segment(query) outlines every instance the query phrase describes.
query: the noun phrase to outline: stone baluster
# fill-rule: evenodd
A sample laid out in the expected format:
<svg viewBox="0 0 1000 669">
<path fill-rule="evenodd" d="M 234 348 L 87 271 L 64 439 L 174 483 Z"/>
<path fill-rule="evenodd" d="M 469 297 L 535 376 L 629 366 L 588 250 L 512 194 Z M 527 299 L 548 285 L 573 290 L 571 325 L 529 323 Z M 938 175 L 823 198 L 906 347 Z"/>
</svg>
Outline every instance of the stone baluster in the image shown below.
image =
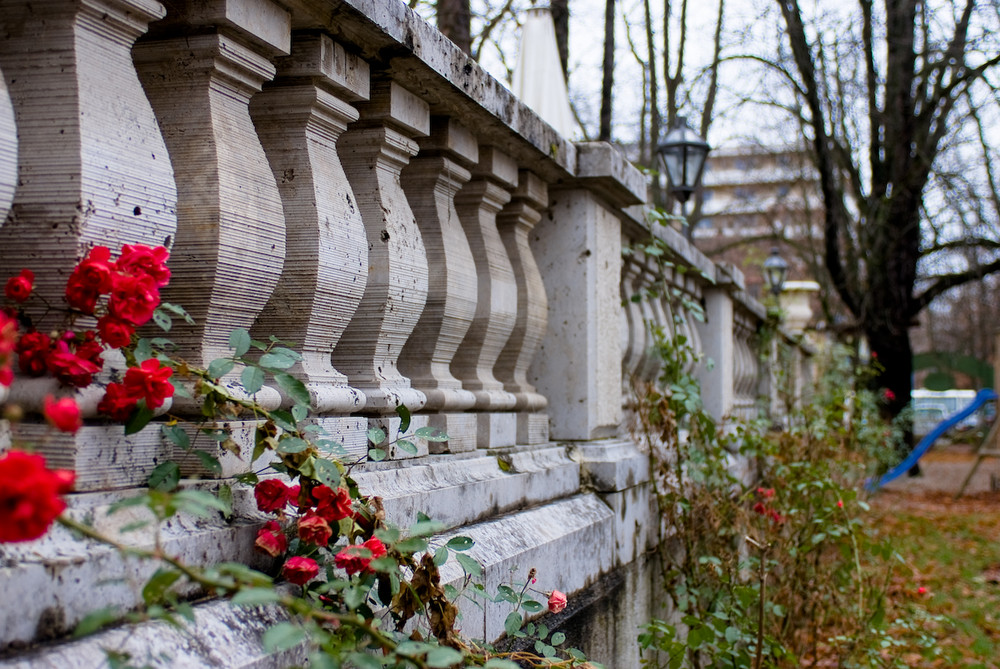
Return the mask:
<svg viewBox="0 0 1000 669">
<path fill-rule="evenodd" d="M 5 36 L 0 42 L 0 62 L 14 108 L 19 142 L 19 184 L 8 222 L 0 231 L 0 267 L 32 269 L 36 275 L 36 291 L 57 307 L 64 303 L 65 282 L 70 269 L 95 245 L 108 245 L 114 252 L 123 244 L 170 244 L 176 228 L 176 191 L 169 159 L 151 109 L 135 73 L 130 50 L 134 42 L 147 28 L 148 22 L 164 16 L 162 5 L 146 0 L 51 0 L 40 2 L 5 0 L 0 3 L 0 20 Z"/>
<path fill-rule="evenodd" d="M 641 301 L 646 298 L 642 295 L 640 283 L 641 271 L 637 258 L 633 255 L 628 257 L 624 262 L 622 281 L 622 291 L 624 323 L 622 369 L 624 393 L 626 397 L 632 392 L 634 383 L 640 380 L 637 375 L 646 350 L 647 327 L 644 319 Z"/>
<path fill-rule="evenodd" d="M 359 105 L 361 120 L 345 133 L 338 143 L 338 151 L 355 194 L 366 230 L 368 249 L 368 280 L 361 303 L 334 351 L 333 362 L 367 398 L 365 413 L 372 416 L 373 423 L 393 430 L 399 419 L 394 417 L 395 408 L 402 405 L 413 411 L 421 409 L 427 401 L 424 393 L 411 387 L 410 380 L 400 373 L 397 365 L 400 353 L 420 318 L 428 292 L 428 266 L 423 240 L 401 184 L 400 173 L 420 148 L 414 138 L 426 136 L 430 129 L 429 105 L 391 80 L 379 79 L 372 82 L 371 102 Z"/>
<path fill-rule="evenodd" d="M 399 360 L 399 368 L 428 399 L 423 411 L 429 412 L 428 424 L 445 432 L 449 437 L 448 441 L 428 444 L 432 452 L 455 452 L 470 451 L 476 449 L 476 416 L 462 411 L 473 407 L 476 398 L 450 372 L 451 363 L 474 318 L 477 300 L 477 281 L 475 261 L 455 206 L 455 196 L 471 177 L 470 169 L 479 161 L 478 143 L 470 131 L 453 119 L 445 117 L 433 117 L 430 137 L 419 141 L 420 152 L 403 172 L 401 180 L 422 235 L 429 267 L 427 302 L 413 335 L 407 341 Z"/>
<path fill-rule="evenodd" d="M 0 230 L 0 266 L 12 275 L 23 267 L 35 272 L 35 292 L 54 308 L 44 316 L 38 300 L 27 304 L 40 330 L 62 326 L 66 280 L 72 268 L 95 245 L 109 246 L 115 254 L 122 244 L 170 245 L 176 231 L 176 186 L 164 142 L 133 65 L 131 45 L 165 11 L 159 3 L 146 0 L 1 0 L 0 5 L 0 64 L 6 84 L 0 100 L 0 209 L 7 218 Z M 17 436 L 36 445 L 52 466 L 77 470 L 76 490 L 90 490 L 142 484 L 169 450 L 161 443 L 158 426 L 151 426 L 125 440 L 120 426 L 88 423 L 74 434 L 51 434 L 44 424 L 23 422 Z M 46 393 L 65 394 L 52 377 L 17 380 L 11 389 L 11 400 L 30 410 L 39 410 Z M 75 393 L 85 417 L 92 417 L 103 391 L 97 384 Z M 107 352 L 106 367 L 121 366 L 120 358 Z M 16 169 L 13 162 L 16 121 Z"/>
<path fill-rule="evenodd" d="M 454 359 L 453 370 L 465 389 L 473 391 L 476 399 L 474 408 L 477 412 L 477 443 L 479 449 L 512 446 L 516 443 L 516 415 L 508 412 L 516 405 L 516 399 L 494 375 L 494 367 L 515 325 L 517 316 L 517 287 L 512 265 L 497 227 L 497 214 L 511 198 L 511 192 L 518 182 L 517 166 L 509 156 L 492 147 L 480 147 L 480 163 L 473 169 L 473 178 L 456 197 L 456 208 L 472 249 L 478 280 L 478 301 L 473 322 Z"/>
<path fill-rule="evenodd" d="M 337 139 L 359 115 L 349 102 L 365 100 L 369 97 L 369 76 L 367 63 L 351 55 L 325 35 L 307 34 L 294 36 L 291 56 L 279 59 L 276 80 L 252 100 L 251 113 L 280 191 L 287 225 L 285 266 L 273 295 L 254 325 L 253 336 L 265 340 L 271 335 L 296 344 L 303 360 L 290 370 L 309 388 L 313 409 L 319 413 L 354 413 L 364 406 L 364 394 L 347 385 L 347 377 L 336 370 L 331 361 L 332 352 L 360 303 L 366 282 L 368 259 L 365 227 L 336 149 Z"/>
<path fill-rule="evenodd" d="M 2 227 L 13 200 L 18 177 L 17 132 L 13 108 L 7 86 L 2 72 L 0 72 L 0 227 Z"/>
<path fill-rule="evenodd" d="M 171 334 L 181 357 L 196 365 L 206 365 L 214 359 L 233 355 L 227 341 L 235 328 L 250 329 L 270 297 L 282 272 L 285 250 L 285 226 L 281 198 L 249 112 L 249 101 L 276 73 L 270 59 L 289 52 L 290 18 L 286 10 L 269 0 L 214 0 L 204 3 L 186 3 L 160 23 L 133 49 L 136 64 L 164 135 L 176 173 L 178 189 L 178 230 L 171 263 L 173 278 L 163 297 L 184 306 L 192 316 L 196 325 L 175 327 Z M 255 398 L 272 408 L 281 401 L 276 392 L 266 387 Z"/>
<path fill-rule="evenodd" d="M 497 225 L 512 265 L 517 288 L 517 314 L 515 324 L 507 343 L 496 363 L 497 378 L 504 383 L 504 389 L 514 394 L 516 401 L 513 409 L 517 414 L 517 444 L 540 444 L 548 442 L 548 416 L 541 411 L 547 407 L 547 399 L 527 380 L 527 371 L 538 350 L 547 326 L 548 304 L 545 288 L 529 242 L 531 232 L 540 219 L 548 201 L 547 184 L 531 171 L 521 170 L 511 202 L 498 214 Z"/>
<path fill-rule="evenodd" d="M 367 279 L 368 243 L 361 214 L 337 152 L 337 139 L 359 115 L 350 103 L 369 99 L 369 65 L 324 34 L 304 33 L 293 35 L 290 57 L 278 58 L 276 79 L 251 100 L 250 111 L 281 195 L 286 223 L 286 257 L 281 279 L 250 334 L 264 342 L 272 335 L 294 344 L 303 359 L 288 371 L 304 382 L 319 423 L 352 454 L 366 453 L 366 419 L 341 415 L 359 411 L 366 402 L 363 392 L 348 385 L 347 377 L 335 368 L 330 357 L 362 298 Z"/>
<path fill-rule="evenodd" d="M 641 364 L 639 368 L 639 379 L 647 383 L 655 383 L 662 365 L 656 346 L 656 340 L 653 333 L 653 328 L 660 327 L 667 338 L 672 338 L 674 333 L 673 323 L 669 311 L 669 299 L 663 294 L 664 284 L 663 278 L 658 275 L 658 268 L 652 259 L 647 259 L 642 276 L 642 281 L 644 297 L 642 305 L 645 327 L 645 345 Z"/>
</svg>

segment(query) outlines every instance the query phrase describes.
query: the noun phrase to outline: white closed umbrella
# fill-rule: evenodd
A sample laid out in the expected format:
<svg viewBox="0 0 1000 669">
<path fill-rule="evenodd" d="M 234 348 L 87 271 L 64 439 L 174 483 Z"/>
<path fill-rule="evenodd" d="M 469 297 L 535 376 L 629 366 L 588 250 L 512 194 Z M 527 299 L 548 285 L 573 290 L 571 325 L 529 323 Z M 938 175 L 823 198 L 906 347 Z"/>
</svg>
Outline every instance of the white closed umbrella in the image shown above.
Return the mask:
<svg viewBox="0 0 1000 669">
<path fill-rule="evenodd" d="M 522 30 L 519 55 L 513 75 L 513 91 L 517 97 L 563 136 L 569 138 L 574 135 L 577 125 L 570 107 L 568 93 L 560 62 L 553 20 L 548 7 L 534 7 L 529 9 Z"/>
</svg>

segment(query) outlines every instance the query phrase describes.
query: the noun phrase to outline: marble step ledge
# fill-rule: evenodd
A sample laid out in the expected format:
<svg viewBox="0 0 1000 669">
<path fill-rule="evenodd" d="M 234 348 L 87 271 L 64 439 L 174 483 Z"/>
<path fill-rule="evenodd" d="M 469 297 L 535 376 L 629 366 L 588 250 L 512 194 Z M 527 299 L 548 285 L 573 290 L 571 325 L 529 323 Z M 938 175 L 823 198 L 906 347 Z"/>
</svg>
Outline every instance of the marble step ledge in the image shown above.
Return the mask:
<svg viewBox="0 0 1000 669">
<path fill-rule="evenodd" d="M 486 455 L 481 452 L 460 455 L 430 456 L 419 460 L 368 464 L 353 471 L 353 475 L 363 493 L 382 496 L 389 522 L 405 528 L 415 523 L 420 512 L 450 528 L 460 527 L 519 509 L 535 506 L 576 494 L 580 486 L 580 466 L 568 457 L 565 447 L 553 445 L 547 448 L 532 448 L 519 451 L 506 451 L 498 455 Z"/>
<path fill-rule="evenodd" d="M 35 541 L 0 545 L 0 588 L 4 602 L 19 602 L 17 606 L 0 606 L 0 656 L 31 643 L 66 636 L 87 615 L 103 607 L 114 607 L 123 611 L 136 607 L 142 600 L 141 589 L 157 566 L 154 562 L 123 558 L 115 549 L 75 537 L 62 526 L 54 525 L 44 537 Z M 206 519 L 178 514 L 160 526 L 160 542 L 164 551 L 192 564 L 209 564 L 234 561 L 259 569 L 269 569 L 273 560 L 253 548 L 256 533 L 264 518 L 257 513 L 251 489 L 233 486 L 233 517 L 229 522 L 219 514 Z M 110 537 L 141 547 L 152 547 L 155 541 L 154 522 L 141 529 L 123 532 L 129 526 L 152 517 L 144 507 L 128 507 L 108 516 L 109 505 L 143 491 L 135 490 L 70 495 L 68 514 L 78 520 L 88 522 Z M 201 482 L 191 486 L 213 491 L 218 485 Z"/>
</svg>

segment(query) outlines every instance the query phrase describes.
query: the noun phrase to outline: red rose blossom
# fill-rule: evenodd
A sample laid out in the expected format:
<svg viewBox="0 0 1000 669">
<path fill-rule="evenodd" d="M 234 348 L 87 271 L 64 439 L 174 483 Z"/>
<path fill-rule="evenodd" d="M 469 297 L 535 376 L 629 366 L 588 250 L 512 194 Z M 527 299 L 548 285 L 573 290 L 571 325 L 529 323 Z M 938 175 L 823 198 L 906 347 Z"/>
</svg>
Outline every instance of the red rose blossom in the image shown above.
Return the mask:
<svg viewBox="0 0 1000 669">
<path fill-rule="evenodd" d="M 32 540 L 41 537 L 55 519 L 65 508 L 65 502 L 59 497 L 71 489 L 74 478 L 73 472 L 47 470 L 43 456 L 16 451 L 11 451 L 0 457 L 0 543 Z"/>
<path fill-rule="evenodd" d="M 162 287 L 169 283 L 171 271 L 164 265 L 169 256 L 169 252 L 163 245 L 153 248 L 142 245 L 124 245 L 122 249 L 120 258 L 117 262 L 117 269 L 121 272 L 128 274 L 149 276 L 157 286 Z"/>
<path fill-rule="evenodd" d="M 115 266 L 110 260 L 111 251 L 106 247 L 100 245 L 92 248 L 86 257 L 76 267 L 70 277 L 70 282 L 76 282 L 99 294 L 104 294 L 110 292 L 112 285 L 112 276 Z"/>
<path fill-rule="evenodd" d="M 316 506 L 316 513 L 329 522 L 339 521 L 352 515 L 352 502 L 348 491 L 341 487 L 335 491 L 325 485 L 320 485 L 312 489 L 312 496 Z"/>
<path fill-rule="evenodd" d="M 8 366 L 0 366 L 0 386 L 9 387 L 13 382 L 13 373 L 12 369 Z"/>
<path fill-rule="evenodd" d="M 19 275 L 8 279 L 5 288 L 5 294 L 8 299 L 18 303 L 23 303 L 29 297 L 33 287 L 34 277 L 34 273 L 30 270 L 26 269 L 22 269 Z"/>
<path fill-rule="evenodd" d="M 46 360 L 52 347 L 52 340 L 48 335 L 33 331 L 22 335 L 17 343 L 15 349 L 19 357 L 19 366 L 22 372 L 30 376 L 41 376 L 46 372 L 47 368 Z"/>
<path fill-rule="evenodd" d="M 172 397 L 174 392 L 174 387 L 168 380 L 174 372 L 171 368 L 161 364 L 159 360 L 152 358 L 142 362 L 140 366 L 128 368 L 124 380 L 124 385 L 129 394 L 137 399 L 144 398 L 148 408 L 153 409 L 161 406 L 167 398 Z"/>
<path fill-rule="evenodd" d="M 46 356 L 46 364 L 49 372 L 61 382 L 65 384 L 80 388 L 85 387 L 91 383 L 94 375 L 100 371 L 100 367 L 95 363 L 72 352 L 65 341 L 58 341 L 54 349 Z"/>
<path fill-rule="evenodd" d="M 314 559 L 297 556 L 289 559 L 285 564 L 283 568 L 283 575 L 289 582 L 299 585 L 303 585 L 318 575 L 319 571 L 319 567 Z"/>
<path fill-rule="evenodd" d="M 57 429 L 63 432 L 74 433 L 80 429 L 83 423 L 79 407 L 73 398 L 62 398 L 57 400 L 51 395 L 47 395 L 44 400 L 43 414 L 48 422 Z"/>
<path fill-rule="evenodd" d="M 257 483 L 254 488 L 254 493 L 258 509 L 264 512 L 276 512 L 284 509 L 288 501 L 289 487 L 280 480 L 272 478 L 273 479 L 266 479 Z"/>
<path fill-rule="evenodd" d="M 550 595 L 548 601 L 548 608 L 550 612 L 554 614 L 562 611 L 566 608 L 568 601 L 566 595 L 558 590 L 554 590 Z"/>
<path fill-rule="evenodd" d="M 285 552 L 288 546 L 287 538 L 278 521 L 269 521 L 265 526 L 258 531 L 255 546 L 259 549 L 273 557 L 277 557 Z"/>
<path fill-rule="evenodd" d="M 123 422 L 127 420 L 135 409 L 137 404 L 138 398 L 134 397 L 121 383 L 109 383 L 105 391 L 105 394 L 96 409 L 100 412 L 119 422 Z"/>
<path fill-rule="evenodd" d="M 146 275 L 138 275 L 114 274 L 113 282 L 109 304 L 109 310 L 114 316 L 137 326 L 142 325 L 149 321 L 160 301 L 156 283 L 152 278 Z"/>
<path fill-rule="evenodd" d="M 333 533 L 331 528 L 326 519 L 310 511 L 298 520 L 298 536 L 302 541 L 322 547 L 326 547 Z"/>
<path fill-rule="evenodd" d="M 335 566 L 343 569 L 350 575 L 369 571 L 372 560 L 385 556 L 387 551 L 383 543 L 375 536 L 361 544 L 348 546 L 335 555 Z"/>
<path fill-rule="evenodd" d="M 77 356 L 91 362 L 99 367 L 103 365 L 103 360 L 102 355 L 104 351 L 103 345 L 97 341 L 97 333 L 93 331 L 88 331 L 83 334 L 83 341 L 75 344 L 75 352 Z"/>
<path fill-rule="evenodd" d="M 132 324 L 108 314 L 98 320 L 97 325 L 100 336 L 103 342 L 110 347 L 115 348 L 121 348 L 129 345 L 134 331 Z"/>
</svg>

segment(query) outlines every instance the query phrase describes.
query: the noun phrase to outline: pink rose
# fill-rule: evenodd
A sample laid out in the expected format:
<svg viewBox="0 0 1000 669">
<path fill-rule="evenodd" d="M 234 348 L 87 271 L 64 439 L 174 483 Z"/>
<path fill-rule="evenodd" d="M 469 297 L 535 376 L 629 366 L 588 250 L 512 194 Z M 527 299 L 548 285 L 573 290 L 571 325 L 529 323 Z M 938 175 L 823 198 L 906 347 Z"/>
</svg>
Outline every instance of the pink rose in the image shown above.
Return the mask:
<svg viewBox="0 0 1000 669">
<path fill-rule="evenodd" d="M 548 601 L 548 610 L 554 614 L 563 611 L 566 607 L 568 602 L 565 594 L 555 589 L 550 595 Z"/>
</svg>

